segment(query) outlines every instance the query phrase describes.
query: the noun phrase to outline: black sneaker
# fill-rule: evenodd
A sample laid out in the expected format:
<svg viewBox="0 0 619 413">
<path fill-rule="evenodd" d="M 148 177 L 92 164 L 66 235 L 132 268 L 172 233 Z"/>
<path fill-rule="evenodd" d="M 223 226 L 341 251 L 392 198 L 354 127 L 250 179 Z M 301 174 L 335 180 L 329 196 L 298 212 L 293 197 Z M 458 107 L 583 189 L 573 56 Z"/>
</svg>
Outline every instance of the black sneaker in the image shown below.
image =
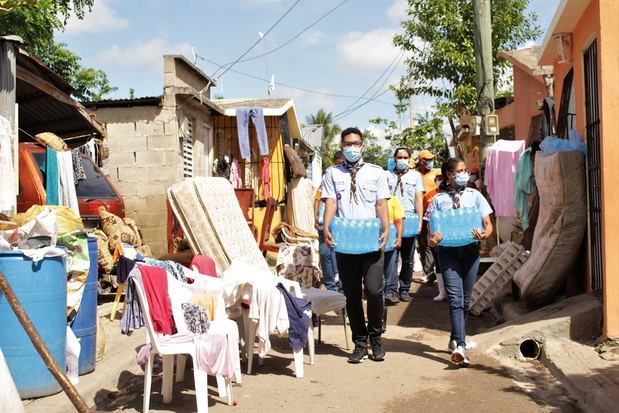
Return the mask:
<svg viewBox="0 0 619 413">
<path fill-rule="evenodd" d="M 366 359 L 368 358 L 368 352 L 366 347 L 357 344 L 352 354 L 348 360 L 349 363 L 354 364 L 358 364 L 362 362 Z"/>
<path fill-rule="evenodd" d="M 412 299 L 407 291 L 401 291 L 399 295 L 399 300 L 402 302 L 410 302 Z"/>
<path fill-rule="evenodd" d="M 383 347 L 381 338 L 379 337 L 380 338 L 373 339 L 371 344 L 372 350 L 372 359 L 375 361 L 382 361 L 386 358 L 386 353 Z"/>
<path fill-rule="evenodd" d="M 433 284 L 436 280 L 437 282 L 437 277 L 436 273 L 433 273 L 427 276 L 427 284 Z"/>
</svg>

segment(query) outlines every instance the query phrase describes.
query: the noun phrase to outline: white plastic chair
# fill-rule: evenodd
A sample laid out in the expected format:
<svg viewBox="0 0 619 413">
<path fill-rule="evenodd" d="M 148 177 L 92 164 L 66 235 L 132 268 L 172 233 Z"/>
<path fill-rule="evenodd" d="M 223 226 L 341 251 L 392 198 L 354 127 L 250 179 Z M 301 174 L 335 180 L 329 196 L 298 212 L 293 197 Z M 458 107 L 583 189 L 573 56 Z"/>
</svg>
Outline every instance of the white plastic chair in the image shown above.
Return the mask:
<svg viewBox="0 0 619 413">
<path fill-rule="evenodd" d="M 143 406 L 143 412 L 149 412 L 153 362 L 155 354 L 160 354 L 163 359 L 163 377 L 162 388 L 163 402 L 168 403 L 172 402 L 173 384 L 173 376 L 174 356 L 181 354 L 188 354 L 192 357 L 194 374 L 197 409 L 199 413 L 204 413 L 208 411 L 208 394 L 207 373 L 202 370 L 197 362 L 197 358 L 195 352 L 195 346 L 193 342 L 168 344 L 159 341 L 159 333 L 155 332 L 150 316 L 148 302 L 142 287 L 139 282 L 131 279 L 134 284 L 147 330 L 147 344 L 151 344 L 152 350 L 145 366 L 145 372 Z M 226 388 L 227 401 L 229 405 L 233 405 L 232 394 L 232 390 L 230 381 L 224 379 Z"/>
<path fill-rule="evenodd" d="M 255 343 L 257 335 L 258 322 L 249 318 L 249 309 L 243 309 L 243 322 L 245 337 L 245 354 L 248 363 L 247 368 L 247 374 L 251 375 L 253 366 L 253 359 L 255 348 Z M 294 368 L 296 378 L 304 378 L 303 357 L 303 348 L 293 348 Z M 309 357 L 309 365 L 315 365 L 315 356 L 314 335 L 313 328 L 310 321 L 308 332 L 307 342 Z M 302 298 L 301 289 L 298 283 L 293 281 L 282 279 L 283 285 L 290 293 L 298 298 Z M 264 359 L 260 356 L 258 360 L 260 366 L 263 364 Z"/>
<path fill-rule="evenodd" d="M 234 378 L 236 383 L 241 384 L 241 374 L 239 354 L 239 331 L 237 323 L 233 320 L 228 319 L 222 294 L 221 283 L 215 278 L 207 278 L 204 276 L 196 277 L 194 284 L 185 284 L 168 274 L 168 289 L 175 320 L 177 320 L 177 329 L 180 333 L 186 331 L 183 315 L 181 310 L 181 304 L 188 301 L 194 292 L 205 293 L 213 293 L 218 294 L 217 304 L 214 320 L 212 314 L 209 314 L 210 324 L 208 334 L 216 334 L 225 335 L 227 339 L 229 353 L 234 366 Z M 176 382 L 183 382 L 186 360 L 186 355 L 178 355 L 176 362 Z M 217 376 L 217 382 L 219 395 L 222 399 L 227 397 L 227 388 L 223 377 Z M 166 363 L 164 359 L 164 369 Z"/>
</svg>

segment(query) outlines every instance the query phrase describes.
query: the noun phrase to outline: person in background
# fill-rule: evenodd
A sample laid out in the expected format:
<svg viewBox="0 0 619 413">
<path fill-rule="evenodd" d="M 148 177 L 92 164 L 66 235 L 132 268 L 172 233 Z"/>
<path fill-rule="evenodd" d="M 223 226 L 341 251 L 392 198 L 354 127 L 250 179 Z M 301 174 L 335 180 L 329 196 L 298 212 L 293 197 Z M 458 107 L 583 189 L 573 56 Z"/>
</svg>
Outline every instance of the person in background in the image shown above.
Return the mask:
<svg viewBox="0 0 619 413">
<path fill-rule="evenodd" d="M 403 225 L 403 221 L 406 217 L 402 204 L 398 197 L 392 195 L 387 201 L 388 215 L 389 222 L 394 224 L 397 232 L 394 244 L 390 250 L 384 252 L 384 258 L 383 276 L 384 284 L 383 288 L 384 292 L 384 301 L 386 305 L 396 305 L 399 301 L 397 291 L 398 291 L 397 272 L 397 264 L 398 252 L 402 243 Z M 382 323 L 385 323 L 385 318 Z M 384 324 L 383 328 L 387 327 Z"/>
<path fill-rule="evenodd" d="M 338 286 L 339 278 L 335 253 L 335 251 L 327 245 L 324 241 L 323 227 L 322 226 L 324 215 L 325 203 L 322 198 L 322 184 L 321 187 L 317 190 L 314 204 L 315 220 L 315 225 L 318 231 L 319 239 L 319 245 L 320 259 L 323 276 L 322 283 L 326 289 L 334 291 L 342 290 L 340 286 Z M 333 157 L 333 164 L 338 165 L 345 161 L 342 151 L 336 151 Z"/>
<path fill-rule="evenodd" d="M 437 267 L 436 253 L 431 247 L 427 245 L 427 229 L 428 225 L 424 221 L 418 241 L 417 247 L 423 269 L 424 275 L 422 282 L 427 283 L 433 283 L 437 278 L 437 273 L 440 272 Z M 433 191 L 436 187 L 435 179 L 440 174 L 440 169 L 434 167 L 434 159 L 437 156 L 428 150 L 421 150 L 418 155 L 416 169 L 421 174 L 426 193 Z M 424 212 L 428 204 L 424 201 Z"/>
<path fill-rule="evenodd" d="M 381 167 L 364 162 L 362 155 L 364 150 L 362 132 L 356 128 L 347 128 L 341 134 L 341 146 L 345 159 L 344 163 L 327 169 L 322 184 L 322 196 L 326 203 L 323 232 L 325 241 L 329 247 L 336 247 L 329 228 L 334 216 L 345 219 L 379 219 L 381 227 L 377 251 L 361 254 L 352 254 L 336 253 L 339 272 L 346 300 L 346 306 L 355 348 L 348 362 L 359 363 L 368 357 L 368 338 L 372 349 L 372 357 L 374 361 L 383 361 L 386 355 L 381 339 L 383 322 L 383 253 L 389 234 L 387 200 L 390 196 L 385 172 Z M 362 300 L 362 288 L 364 286 L 367 300 L 367 326 Z"/>
<path fill-rule="evenodd" d="M 444 236 L 439 232 L 429 228 L 428 244 L 437 248 L 438 257 L 448 298 L 451 323 L 451 335 L 448 347 L 451 351 L 451 362 L 460 365 L 469 365 L 469 360 L 466 350 L 466 340 L 465 325 L 471 299 L 472 292 L 480 262 L 480 241 L 489 238 L 493 231 L 490 215 L 493 211 L 489 204 L 482 194 L 475 189 L 467 187 L 470 177 L 464 161 L 452 157 L 442 164 L 441 171 L 444 179 L 440 186 L 439 191 L 431 201 L 423 219 L 429 221 L 432 214 L 436 211 L 443 211 L 455 208 L 477 207 L 483 218 L 483 230 L 473 229 L 472 233 L 474 240 L 469 244 L 457 247 L 444 247 L 439 245 Z"/>
<path fill-rule="evenodd" d="M 394 151 L 395 167 L 393 171 L 388 171 L 387 175 L 389 187 L 392 196 L 398 199 L 403 208 L 405 216 L 416 214 L 420 218 L 418 231 L 421 232 L 423 212 L 423 196 L 425 189 L 421 174 L 414 169 L 409 169 L 410 153 L 409 148 L 399 147 Z M 400 301 L 407 302 L 411 300 L 409 293 L 413 275 L 415 237 L 406 237 L 402 239 L 400 249 L 385 253 L 385 272 L 386 304 L 395 305 Z M 399 276 L 399 288 L 398 283 L 397 269 L 399 256 L 403 260 Z"/>
<path fill-rule="evenodd" d="M 476 189 L 481 192 L 481 179 L 479 169 L 477 166 L 473 166 L 470 170 L 470 177 L 468 185 L 471 188 Z"/>
</svg>

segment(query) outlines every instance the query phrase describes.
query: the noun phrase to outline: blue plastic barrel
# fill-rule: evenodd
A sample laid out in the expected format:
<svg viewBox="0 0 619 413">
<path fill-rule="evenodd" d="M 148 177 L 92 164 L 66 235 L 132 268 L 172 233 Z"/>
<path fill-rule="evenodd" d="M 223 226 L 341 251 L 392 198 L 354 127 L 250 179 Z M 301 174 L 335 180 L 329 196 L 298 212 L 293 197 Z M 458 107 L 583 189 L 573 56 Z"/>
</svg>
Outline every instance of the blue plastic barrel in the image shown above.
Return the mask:
<svg viewBox="0 0 619 413">
<path fill-rule="evenodd" d="M 81 303 L 76 316 L 71 326 L 74 333 L 79 340 L 81 346 L 78 364 L 78 374 L 81 375 L 89 373 L 95 369 L 96 359 L 96 328 L 97 306 L 97 286 L 98 280 L 97 241 L 96 237 L 88 237 L 88 246 L 90 262 L 89 271 Z"/>
<path fill-rule="evenodd" d="M 36 263 L 16 251 L 0 251 L 0 271 L 4 274 L 23 307 L 51 353 L 63 370 L 66 369 L 65 355 L 66 337 L 66 309 L 67 291 L 65 257 L 48 257 Z M 8 303 L 4 295 L 0 293 L 0 344 L 10 371 L 18 391 L 22 399 L 41 397 L 60 392 L 61 388 L 49 371 L 28 337 Z"/>
</svg>

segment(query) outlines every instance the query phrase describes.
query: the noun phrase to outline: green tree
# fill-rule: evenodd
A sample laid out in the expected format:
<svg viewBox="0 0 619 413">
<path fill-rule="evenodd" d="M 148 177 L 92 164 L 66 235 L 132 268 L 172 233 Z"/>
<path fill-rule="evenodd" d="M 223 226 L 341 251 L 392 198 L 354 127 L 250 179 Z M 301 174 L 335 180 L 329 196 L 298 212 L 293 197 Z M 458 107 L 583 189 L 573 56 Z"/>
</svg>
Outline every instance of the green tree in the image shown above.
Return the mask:
<svg viewBox="0 0 619 413">
<path fill-rule="evenodd" d="M 440 115 L 451 116 L 457 107 L 467 108 L 473 112 L 476 105 L 476 73 L 473 34 L 474 30 L 472 1 L 468 0 L 408 0 L 408 20 L 401 22 L 404 32 L 394 36 L 394 44 L 412 54 L 407 60 L 408 73 L 402 80 L 396 91 L 400 102 L 412 95 L 430 95 L 436 98 Z M 511 50 L 528 41 L 537 39 L 541 33 L 535 13 L 526 13 L 529 0 L 493 0 L 491 4 L 492 22 L 493 62 L 494 78 L 499 80 L 509 65 L 497 58 L 499 50 Z"/>
<path fill-rule="evenodd" d="M 322 125 L 324 135 L 322 144 L 320 149 L 323 163 L 323 170 L 332 165 L 332 156 L 336 149 L 334 143 L 335 138 L 341 133 L 341 128 L 338 124 L 334 123 L 332 112 L 327 112 L 323 109 L 319 109 L 316 115 L 311 114 L 306 116 L 306 123 L 309 125 Z"/>
<path fill-rule="evenodd" d="M 365 129 L 363 132 L 363 146 L 364 144 L 363 161 L 374 164 L 386 169 L 387 160 L 391 155 L 391 151 L 388 146 L 382 145 L 378 142 L 378 138 L 373 131 L 369 129 Z"/>
<path fill-rule="evenodd" d="M 385 139 L 391 143 L 391 151 L 398 147 L 405 147 L 414 152 L 426 149 L 438 155 L 437 163 L 441 162 L 449 156 L 447 145 L 447 136 L 444 129 L 444 120 L 435 113 L 416 114 L 414 128 L 407 128 L 400 130 L 395 122 L 382 118 L 370 119 L 371 123 L 384 127 L 385 133 Z"/>
<path fill-rule="evenodd" d="M 118 89 L 109 85 L 109 80 L 103 71 L 92 68 L 83 67 L 80 63 L 80 57 L 66 48 L 67 44 L 54 42 L 54 32 L 64 30 L 69 17 L 73 15 L 80 19 L 91 10 L 94 0 L 41 0 L 37 1 L 25 0 L 13 0 L 0 3 L 0 34 L 16 34 L 23 38 L 26 50 L 41 61 L 66 80 L 76 89 L 78 99 L 97 100 L 103 96 Z"/>
</svg>

